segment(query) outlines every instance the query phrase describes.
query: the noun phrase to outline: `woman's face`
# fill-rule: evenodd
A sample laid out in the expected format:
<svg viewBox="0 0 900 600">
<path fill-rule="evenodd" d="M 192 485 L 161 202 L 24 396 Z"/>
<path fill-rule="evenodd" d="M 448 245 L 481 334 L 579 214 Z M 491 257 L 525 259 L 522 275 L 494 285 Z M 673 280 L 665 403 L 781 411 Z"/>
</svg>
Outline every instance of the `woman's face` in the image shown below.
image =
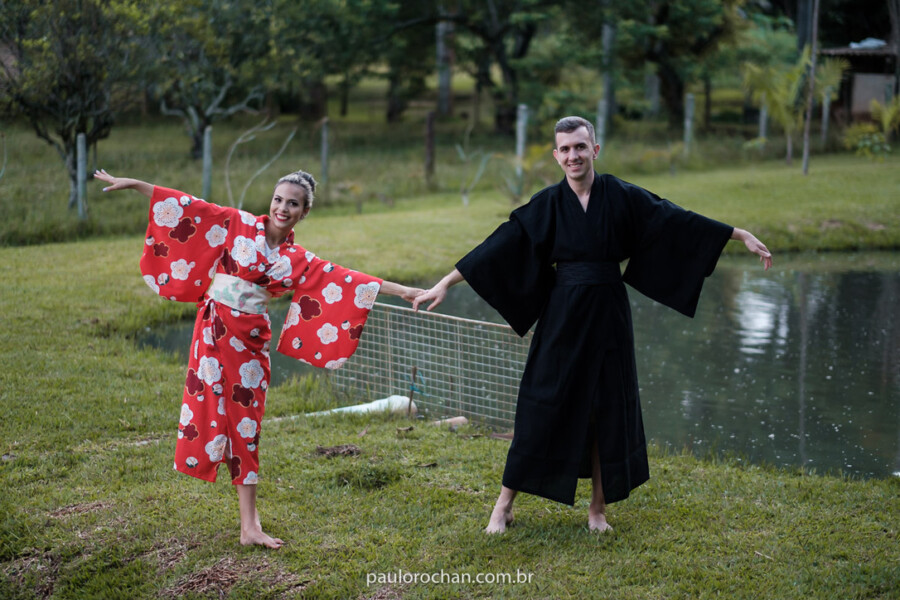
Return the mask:
<svg viewBox="0 0 900 600">
<path fill-rule="evenodd" d="M 270 223 L 283 235 L 292 230 L 298 221 L 305 217 L 309 210 L 306 206 L 306 191 L 298 185 L 287 182 L 278 185 L 274 191 L 270 206 Z"/>
</svg>

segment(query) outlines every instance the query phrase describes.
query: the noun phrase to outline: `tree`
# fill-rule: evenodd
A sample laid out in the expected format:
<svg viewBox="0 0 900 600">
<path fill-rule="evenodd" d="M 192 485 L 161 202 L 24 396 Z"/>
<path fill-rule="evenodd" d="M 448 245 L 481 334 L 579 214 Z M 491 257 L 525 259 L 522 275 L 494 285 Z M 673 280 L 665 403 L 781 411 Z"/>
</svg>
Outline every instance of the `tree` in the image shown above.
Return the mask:
<svg viewBox="0 0 900 600">
<path fill-rule="evenodd" d="M 808 81 L 807 106 L 804 126 L 803 145 L 803 155 L 802 168 L 804 175 L 808 175 L 810 147 L 810 133 L 815 99 L 816 83 L 816 77 L 807 77 Z M 820 0 L 813 0 L 812 28 L 811 37 L 812 46 L 810 64 L 810 73 L 815 74 L 817 68 L 818 50 L 818 32 Z"/>
<path fill-rule="evenodd" d="M 900 127 L 900 96 L 894 96 L 889 103 L 883 104 L 874 99 L 870 103 L 870 110 L 872 118 L 880 129 L 886 142 L 891 141 L 891 137 L 894 131 Z"/>
<path fill-rule="evenodd" d="M 494 104 L 494 122 L 496 132 L 510 135 L 514 132 L 522 78 L 528 74 L 526 58 L 540 26 L 554 14 L 555 3 L 545 0 L 460 0 L 457 4 L 457 10 L 444 16 L 458 25 L 460 30 L 466 34 L 466 39 L 460 40 L 460 55 L 474 77 L 479 90 L 490 91 Z M 495 64 L 500 74 L 500 81 L 495 83 L 492 69 Z"/>
<path fill-rule="evenodd" d="M 733 41 L 737 33 L 745 24 L 738 10 L 743 0 L 660 0 L 649 2 L 630 2 L 616 3 L 612 9 L 618 13 L 617 48 L 620 56 L 627 66 L 640 69 L 647 63 L 653 64 L 660 79 L 660 93 L 667 110 L 670 127 L 679 127 L 685 109 L 683 104 L 686 82 L 694 76 L 697 65 L 703 58 L 719 49 L 722 45 Z"/>
<path fill-rule="evenodd" d="M 809 62 L 809 52 L 808 47 L 793 65 L 759 67 L 751 63 L 746 63 L 744 67 L 744 86 L 751 94 L 754 100 L 760 103 L 765 102 L 770 116 L 782 127 L 786 137 L 786 162 L 789 166 L 792 162 L 793 133 L 799 128 L 802 118 L 802 104 L 800 100 L 800 93 Z"/>
<path fill-rule="evenodd" d="M 756 102 L 765 102 L 770 115 L 782 128 L 786 137 L 786 164 L 792 164 L 793 135 L 803 123 L 803 109 L 802 88 L 810 68 L 810 50 L 807 46 L 794 64 L 770 65 L 763 67 L 747 62 L 744 66 L 744 86 Z M 816 67 L 815 80 L 815 87 L 820 90 L 837 85 L 842 74 L 845 63 L 827 60 Z"/>
<path fill-rule="evenodd" d="M 887 0 L 889 16 L 890 28 L 889 42 L 893 45 L 894 53 L 894 96 L 900 96 L 900 0 Z"/>
<path fill-rule="evenodd" d="M 147 76 L 152 80 L 164 114 L 182 119 L 191 142 L 190 155 L 196 159 L 202 155 L 203 135 L 208 125 L 243 111 L 255 111 L 263 102 L 263 85 L 256 78 L 257 64 L 268 54 L 268 44 L 259 29 L 263 24 L 247 15 L 240 5 L 220 0 L 171 1 L 154 3 L 149 11 L 151 27 L 147 41 L 155 60 Z"/>
<path fill-rule="evenodd" d="M 723 44 L 718 51 L 707 55 L 698 62 L 699 75 L 706 89 L 704 111 L 704 128 L 708 130 L 711 126 L 711 88 L 714 82 L 722 82 L 729 86 L 740 85 L 740 75 L 742 66 L 746 61 L 761 66 L 790 62 L 796 57 L 795 38 L 791 21 L 783 17 L 773 17 L 755 10 L 748 6 L 745 11 L 746 17 L 746 25 L 739 29 L 733 43 Z M 748 97 L 744 108 L 753 108 Z"/>
<path fill-rule="evenodd" d="M 265 16 L 270 43 L 269 50 L 269 83 L 282 89 L 298 89 L 301 96 L 300 114 L 302 118 L 317 119 L 326 115 L 328 91 L 325 82 L 326 76 L 340 76 L 339 88 L 342 114 L 346 112 L 350 89 L 382 58 L 384 49 L 391 41 L 391 31 L 398 8 L 398 4 L 377 0 L 307 0 L 303 2 L 292 0 L 273 0 L 254 9 Z"/>
<path fill-rule="evenodd" d="M 887 39 L 890 31 L 889 14 L 889 3 L 895 0 L 829 0 L 822 0 L 820 10 L 820 42 L 823 47 L 836 47 L 845 46 L 854 41 L 859 41 L 867 37 Z M 784 16 L 794 23 L 795 48 L 798 53 L 810 40 L 813 0 L 747 0 L 748 5 L 752 4 L 771 15 Z"/>
<path fill-rule="evenodd" d="M 388 82 L 386 120 L 390 123 L 399 121 L 411 100 L 421 95 L 426 89 L 425 78 L 434 72 L 436 53 L 436 37 L 435 28 L 429 25 L 420 24 L 393 29 L 384 47 L 384 55 L 387 66 L 386 78 Z M 427 3 L 417 0 L 400 0 L 395 18 L 398 23 L 412 22 L 424 13 L 433 14 L 437 9 L 433 2 Z"/>
<path fill-rule="evenodd" d="M 612 132 L 613 118 L 617 110 L 616 101 L 617 80 L 621 69 L 618 49 L 617 36 L 618 25 L 621 18 L 615 2 L 611 0 L 597 0 L 595 9 L 590 11 L 581 10 L 583 3 L 576 0 L 567 0 L 563 10 L 573 43 L 567 49 L 570 57 L 577 63 L 584 65 L 598 65 L 602 82 L 602 98 L 606 104 L 606 116 L 603 130 L 608 133 Z"/>
<path fill-rule="evenodd" d="M 850 67 L 849 61 L 841 58 L 826 58 L 817 68 L 816 88 L 818 92 L 818 97 L 822 107 L 822 121 L 821 138 L 823 145 L 826 141 L 828 132 L 830 102 L 837 98 L 840 84 L 844 74 Z"/>
<path fill-rule="evenodd" d="M 126 0 L 53 0 L 44 2 L 22 0 L 0 2 L 0 44 L 10 52 L 11 61 L 0 61 L 0 94 L 15 110 L 26 118 L 39 137 L 56 149 L 65 164 L 70 181 L 69 208 L 75 206 L 77 194 L 76 141 L 78 133 L 84 133 L 89 146 L 109 135 L 114 119 L 111 97 L 114 86 L 128 81 L 134 74 L 138 48 L 132 35 L 141 27 L 139 3 Z"/>
</svg>

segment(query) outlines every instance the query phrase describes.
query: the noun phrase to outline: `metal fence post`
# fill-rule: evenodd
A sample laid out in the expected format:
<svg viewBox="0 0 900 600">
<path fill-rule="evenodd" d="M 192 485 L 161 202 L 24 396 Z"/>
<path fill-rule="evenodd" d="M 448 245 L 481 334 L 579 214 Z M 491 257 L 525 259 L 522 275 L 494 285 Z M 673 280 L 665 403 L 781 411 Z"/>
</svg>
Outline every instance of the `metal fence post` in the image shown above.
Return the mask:
<svg viewBox="0 0 900 600">
<path fill-rule="evenodd" d="M 77 207 L 79 219 L 83 220 L 87 219 L 86 182 L 87 155 L 86 138 L 85 133 L 78 133 L 76 139 L 76 164 L 77 174 L 76 178 L 77 184 Z"/>
</svg>

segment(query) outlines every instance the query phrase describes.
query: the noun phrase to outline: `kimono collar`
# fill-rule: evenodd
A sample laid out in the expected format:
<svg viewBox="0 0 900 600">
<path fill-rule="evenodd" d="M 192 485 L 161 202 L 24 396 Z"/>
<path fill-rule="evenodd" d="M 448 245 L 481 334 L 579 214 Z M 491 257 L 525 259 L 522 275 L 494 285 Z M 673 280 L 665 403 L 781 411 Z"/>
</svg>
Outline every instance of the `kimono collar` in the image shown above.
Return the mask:
<svg viewBox="0 0 900 600">
<path fill-rule="evenodd" d="M 594 171 L 594 177 L 592 182 L 591 191 L 592 197 L 595 191 L 595 190 L 599 184 L 601 176 L 595 169 Z M 568 191 L 575 195 L 575 193 L 568 182 L 568 178 L 564 176 L 559 184 L 563 189 Z"/>
<path fill-rule="evenodd" d="M 257 217 L 256 226 L 257 229 L 264 237 L 265 233 L 265 229 L 266 225 L 269 220 L 269 215 L 262 215 Z M 287 234 L 285 241 L 279 246 L 290 245 L 294 244 L 295 235 L 293 229 Z"/>
<path fill-rule="evenodd" d="M 569 183 L 567 177 L 563 177 L 558 187 L 561 192 L 561 197 L 571 196 L 568 201 L 574 202 L 579 208 L 582 214 L 587 214 L 594 211 L 593 206 L 599 203 L 602 192 L 602 183 L 600 174 L 594 171 L 594 177 L 592 182 L 587 210 L 584 210 L 581 206 L 577 195 Z"/>
</svg>

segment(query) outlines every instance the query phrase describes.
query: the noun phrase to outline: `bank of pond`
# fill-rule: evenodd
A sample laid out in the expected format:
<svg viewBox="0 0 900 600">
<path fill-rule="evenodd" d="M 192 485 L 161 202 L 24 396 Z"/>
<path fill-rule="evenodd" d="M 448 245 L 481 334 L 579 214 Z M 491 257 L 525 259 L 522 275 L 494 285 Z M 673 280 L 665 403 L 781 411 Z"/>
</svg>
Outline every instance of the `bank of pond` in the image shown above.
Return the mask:
<svg viewBox="0 0 900 600">
<path fill-rule="evenodd" d="M 778 256 L 775 268 L 767 273 L 746 257 L 724 257 L 705 285 L 695 319 L 688 319 L 629 289 L 635 328 L 636 353 L 645 428 L 648 440 L 675 450 L 686 448 L 700 456 L 732 456 L 741 461 L 799 468 L 820 473 L 841 473 L 858 477 L 900 477 L 900 253 L 896 252 L 798 254 Z M 440 311 L 472 319 L 501 322 L 499 316 L 465 285 L 454 287 Z M 193 322 L 183 322 L 146 331 L 139 343 L 181 353 L 186 363 Z M 272 352 L 272 386 L 292 377 L 313 373 L 312 369 Z M 273 335 L 277 337 L 287 306 L 281 302 L 272 309 Z"/>
</svg>

